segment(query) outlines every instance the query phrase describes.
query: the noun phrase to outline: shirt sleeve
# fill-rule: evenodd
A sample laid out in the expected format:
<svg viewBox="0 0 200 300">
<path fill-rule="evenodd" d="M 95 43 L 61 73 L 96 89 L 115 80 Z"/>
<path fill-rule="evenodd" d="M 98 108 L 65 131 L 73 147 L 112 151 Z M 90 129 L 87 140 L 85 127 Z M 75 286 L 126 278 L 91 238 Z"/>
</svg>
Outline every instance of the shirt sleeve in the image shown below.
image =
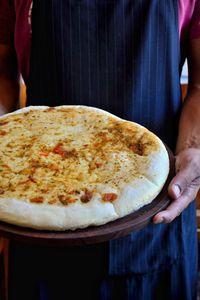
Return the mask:
<svg viewBox="0 0 200 300">
<path fill-rule="evenodd" d="M 195 6 L 192 18 L 190 25 L 190 37 L 191 39 L 200 38 L 200 0 L 196 0 Z"/>
<path fill-rule="evenodd" d="M 14 5 L 12 0 L 0 0 L 0 44 L 5 44 L 12 45 L 14 42 L 14 34 L 15 18 L 15 14 Z"/>
</svg>

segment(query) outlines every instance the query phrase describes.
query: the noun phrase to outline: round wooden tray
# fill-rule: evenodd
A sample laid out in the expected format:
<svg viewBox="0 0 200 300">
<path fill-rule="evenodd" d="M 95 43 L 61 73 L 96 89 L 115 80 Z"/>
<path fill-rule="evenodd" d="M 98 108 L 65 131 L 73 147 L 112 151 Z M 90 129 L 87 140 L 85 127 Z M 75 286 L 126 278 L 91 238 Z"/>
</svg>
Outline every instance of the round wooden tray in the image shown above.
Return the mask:
<svg viewBox="0 0 200 300">
<path fill-rule="evenodd" d="M 149 204 L 143 207 L 139 210 L 128 215 L 122 218 L 108 223 L 104 225 L 98 226 L 91 226 L 87 228 L 73 231 L 56 232 L 42 231 L 11 225 L 0 221 L 0 235 L 8 238 L 28 243 L 53 246 L 77 246 L 98 243 L 117 238 L 124 236 L 134 231 L 141 229 L 151 222 L 152 217 L 157 213 L 167 207 L 171 201 L 167 194 L 168 185 L 174 175 L 175 170 L 174 165 L 175 160 L 173 155 L 169 148 L 166 146 L 168 152 L 170 163 L 170 170 L 168 178 L 162 190 L 158 196 Z"/>
</svg>

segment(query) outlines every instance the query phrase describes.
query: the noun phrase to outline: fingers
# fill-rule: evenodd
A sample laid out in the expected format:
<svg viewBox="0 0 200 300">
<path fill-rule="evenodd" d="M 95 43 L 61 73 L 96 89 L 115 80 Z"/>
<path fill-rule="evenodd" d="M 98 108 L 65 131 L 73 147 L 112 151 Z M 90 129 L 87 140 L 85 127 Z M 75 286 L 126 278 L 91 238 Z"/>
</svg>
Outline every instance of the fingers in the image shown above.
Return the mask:
<svg viewBox="0 0 200 300">
<path fill-rule="evenodd" d="M 198 178 L 196 173 L 194 173 L 191 169 L 191 167 L 187 167 L 187 168 L 179 172 L 174 178 L 169 185 L 168 190 L 169 195 L 172 199 L 176 199 L 179 198 L 190 185 L 195 186 L 195 182 L 198 187 L 197 177 Z"/>
<path fill-rule="evenodd" d="M 174 220 L 193 200 L 196 196 L 198 192 L 200 185 L 200 152 L 199 150 L 191 152 L 189 149 L 186 151 L 184 151 L 177 157 L 176 166 L 177 173 L 169 185 L 168 192 L 169 196 L 174 200 L 165 211 L 159 212 L 153 219 L 154 224 L 162 223 L 168 223 Z"/>
<path fill-rule="evenodd" d="M 198 190 L 198 188 L 195 189 L 191 187 L 188 187 L 182 194 L 182 195 L 171 203 L 167 208 L 167 209 L 159 213 L 153 218 L 153 222 L 156 224 L 161 223 L 169 223 L 175 219 L 175 218 L 181 214 L 181 213 L 190 203 L 196 197 Z"/>
</svg>

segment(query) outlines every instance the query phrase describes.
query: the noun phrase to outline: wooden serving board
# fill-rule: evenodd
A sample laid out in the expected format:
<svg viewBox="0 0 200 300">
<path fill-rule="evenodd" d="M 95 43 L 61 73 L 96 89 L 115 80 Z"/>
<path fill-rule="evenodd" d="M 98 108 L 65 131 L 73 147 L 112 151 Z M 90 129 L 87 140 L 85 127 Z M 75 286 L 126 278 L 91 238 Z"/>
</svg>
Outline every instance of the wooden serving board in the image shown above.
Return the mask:
<svg viewBox="0 0 200 300">
<path fill-rule="evenodd" d="M 13 239 L 24 242 L 42 245 L 57 246 L 78 246 L 98 243 L 121 237 L 127 235 L 133 231 L 139 230 L 145 227 L 151 220 L 154 215 L 168 206 L 171 200 L 168 195 L 167 191 L 169 183 L 173 177 L 175 172 L 175 161 L 174 156 L 170 149 L 166 146 L 168 152 L 170 163 L 170 170 L 168 178 L 162 190 L 158 196 L 149 204 L 145 206 L 139 210 L 128 215 L 122 218 L 108 223 L 104 225 L 98 226 L 91 226 L 87 228 L 73 231 L 56 232 L 42 231 L 38 231 L 33 229 L 25 228 L 8 224 L 0 221 L 0 235 L 8 238 Z"/>
</svg>

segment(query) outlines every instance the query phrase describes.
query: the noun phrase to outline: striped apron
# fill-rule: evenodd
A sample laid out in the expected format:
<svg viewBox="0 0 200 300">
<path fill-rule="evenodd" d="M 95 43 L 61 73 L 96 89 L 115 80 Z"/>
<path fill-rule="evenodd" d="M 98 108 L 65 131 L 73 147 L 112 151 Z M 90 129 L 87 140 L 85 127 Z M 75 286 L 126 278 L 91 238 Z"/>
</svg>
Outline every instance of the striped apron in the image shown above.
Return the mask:
<svg viewBox="0 0 200 300">
<path fill-rule="evenodd" d="M 80 104 L 98 107 L 108 111 L 120 117 L 140 123 L 154 132 L 174 150 L 177 133 L 177 126 L 181 108 L 179 74 L 181 57 L 180 56 L 178 26 L 178 1 L 172 0 L 35 0 L 33 6 L 33 18 L 32 47 L 30 77 L 27 82 L 28 105 L 43 105 Z M 185 300 L 195 299 L 197 267 L 197 247 L 195 205 L 193 202 L 175 221 L 168 225 L 149 225 L 145 228 L 122 238 L 96 245 L 68 248 L 50 248 L 24 245 L 15 242 L 11 243 L 10 290 L 11 299 L 38 299 L 45 300 L 56 299 L 94 299 L 148 300 L 163 299 L 170 300 L 177 299 Z"/>
</svg>

